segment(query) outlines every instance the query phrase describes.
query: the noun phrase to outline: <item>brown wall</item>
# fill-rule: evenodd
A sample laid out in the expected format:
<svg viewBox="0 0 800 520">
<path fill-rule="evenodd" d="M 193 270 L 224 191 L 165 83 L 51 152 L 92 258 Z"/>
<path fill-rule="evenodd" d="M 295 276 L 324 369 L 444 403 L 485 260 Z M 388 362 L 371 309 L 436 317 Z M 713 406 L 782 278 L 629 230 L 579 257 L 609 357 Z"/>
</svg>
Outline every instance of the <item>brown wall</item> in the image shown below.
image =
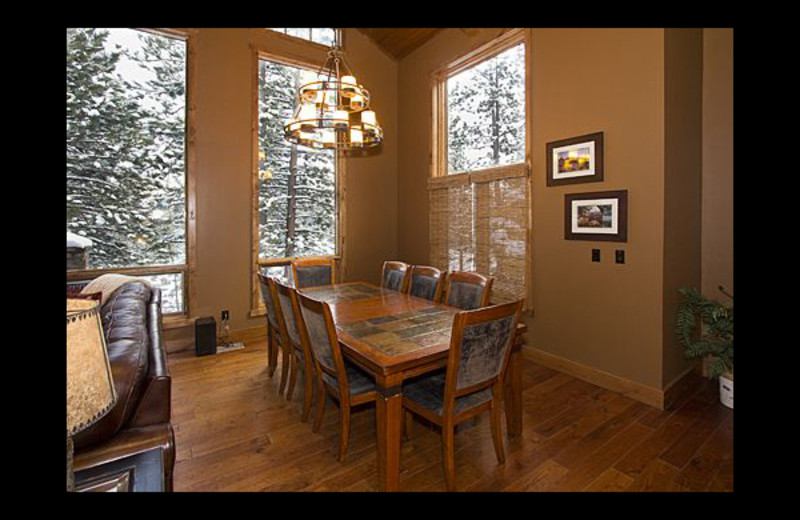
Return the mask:
<svg viewBox="0 0 800 520">
<path fill-rule="evenodd" d="M 678 342 L 674 331 L 677 306 L 680 302 L 679 287 L 700 287 L 701 259 L 702 121 L 703 29 L 666 29 L 665 34 L 665 129 L 664 215 L 663 332 L 663 387 L 667 387 L 693 366 L 685 359 L 684 349 Z"/>
<path fill-rule="evenodd" d="M 733 294 L 733 86 L 733 29 L 705 29 L 703 41 L 703 133 L 702 142 L 703 164 L 702 227 L 702 291 L 710 297 L 726 301 L 716 288 L 720 284 Z"/>
<path fill-rule="evenodd" d="M 664 195 L 664 31 L 659 29 L 531 29 L 532 54 L 529 58 L 532 82 L 533 305 L 536 317 L 529 319 L 528 346 L 656 388 L 661 388 L 663 221 Z M 430 72 L 497 34 L 487 30 L 472 39 L 457 29 L 447 29 L 400 62 L 400 146 L 398 192 L 400 198 L 398 252 L 401 259 L 412 262 L 427 262 L 427 178 L 429 174 Z M 629 189 L 629 241 L 625 244 L 566 241 L 563 237 L 563 194 L 614 189 Z M 547 142 L 597 131 L 605 132 L 605 181 L 601 183 L 546 188 L 544 151 Z M 626 249 L 627 263 L 619 266 L 612 261 L 615 248 Z M 601 248 L 602 263 L 590 262 L 590 249 Z"/>
<path fill-rule="evenodd" d="M 193 92 L 196 110 L 195 117 L 196 242 L 197 246 L 194 297 L 194 316 L 219 316 L 221 309 L 230 309 L 232 330 L 262 325 L 263 319 L 250 318 L 251 248 L 251 184 L 253 71 L 252 48 L 278 54 L 313 59 L 321 63 L 326 52 L 273 35 L 264 29 L 194 29 L 191 33 L 195 43 Z M 345 234 L 345 279 L 378 280 L 381 262 L 397 254 L 397 64 L 357 31 L 346 30 L 344 42 L 347 61 L 359 79 L 372 92 L 372 105 L 385 132 L 385 145 L 378 156 L 346 159 Z M 193 331 L 171 331 L 168 336 L 176 337 Z"/>
</svg>

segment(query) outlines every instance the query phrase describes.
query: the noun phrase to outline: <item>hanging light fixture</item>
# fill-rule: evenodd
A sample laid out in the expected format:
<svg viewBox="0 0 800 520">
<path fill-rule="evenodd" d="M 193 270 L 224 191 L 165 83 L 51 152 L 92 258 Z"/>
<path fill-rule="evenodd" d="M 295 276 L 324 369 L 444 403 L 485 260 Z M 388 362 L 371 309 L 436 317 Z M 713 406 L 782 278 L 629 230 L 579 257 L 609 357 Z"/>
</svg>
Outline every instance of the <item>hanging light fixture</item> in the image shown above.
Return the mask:
<svg viewBox="0 0 800 520">
<path fill-rule="evenodd" d="M 368 91 L 358 82 L 346 63 L 339 41 L 338 30 L 334 45 L 329 52 L 325 62 L 318 72 L 304 72 L 301 85 L 298 90 L 298 105 L 293 116 L 284 126 L 284 136 L 289 142 L 313 148 L 355 150 L 375 146 L 383 140 L 382 130 L 377 121 L 376 114 L 369 107 L 370 96 Z"/>
</svg>

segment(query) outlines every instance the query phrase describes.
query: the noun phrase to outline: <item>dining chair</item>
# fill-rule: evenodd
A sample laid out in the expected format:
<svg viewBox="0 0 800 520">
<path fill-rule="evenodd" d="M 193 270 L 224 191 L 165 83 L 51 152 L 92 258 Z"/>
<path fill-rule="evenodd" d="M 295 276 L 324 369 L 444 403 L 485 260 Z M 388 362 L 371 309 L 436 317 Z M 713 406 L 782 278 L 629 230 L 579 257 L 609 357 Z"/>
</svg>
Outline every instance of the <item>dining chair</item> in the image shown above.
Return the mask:
<svg viewBox="0 0 800 520">
<path fill-rule="evenodd" d="M 286 327 L 288 343 L 291 347 L 288 387 L 286 397 L 289 402 L 292 398 L 298 373 L 302 366 L 304 378 L 304 398 L 301 422 L 306 422 L 311 409 L 313 397 L 313 357 L 308 349 L 308 345 L 301 340 L 302 317 L 297 301 L 297 293 L 295 289 L 276 280 L 275 283 L 277 296 Z"/>
<path fill-rule="evenodd" d="M 269 378 L 273 377 L 277 364 L 278 349 L 281 347 L 281 335 L 276 302 L 277 298 L 274 291 L 274 278 L 259 272 L 258 275 L 262 300 L 266 307 L 267 329 L 268 371 Z M 286 377 L 284 372 L 288 371 L 288 365 L 284 359 L 282 359 L 282 380 L 280 392 L 282 392 L 283 385 Z"/>
<path fill-rule="evenodd" d="M 446 272 L 434 267 L 414 265 L 409 270 L 407 289 L 408 294 L 435 302 L 438 302 L 444 285 L 443 281 Z"/>
<path fill-rule="evenodd" d="M 381 287 L 400 292 L 405 292 L 406 290 L 408 281 L 407 276 L 409 268 L 409 265 L 403 262 L 397 261 L 385 261 L 382 268 Z"/>
<path fill-rule="evenodd" d="M 470 310 L 487 306 L 490 300 L 493 278 L 484 276 L 475 272 L 450 272 L 447 277 L 444 287 L 444 291 L 442 303 L 465 310 Z"/>
<path fill-rule="evenodd" d="M 334 283 L 334 260 L 326 258 L 305 258 L 292 261 L 292 271 L 295 288 L 300 289 L 315 286 L 330 285 Z"/>
<path fill-rule="evenodd" d="M 312 430 L 317 433 L 321 426 L 329 393 L 340 404 L 340 436 L 338 460 L 344 462 L 349 439 L 350 427 L 350 411 L 351 407 L 376 400 L 377 393 L 374 378 L 343 357 L 332 315 L 328 304 L 308 297 L 299 291 L 297 297 L 302 317 L 301 338 L 312 354 L 316 371 L 318 395 L 316 415 Z"/>
<path fill-rule="evenodd" d="M 522 300 L 468 311 L 460 311 L 454 319 L 446 368 L 405 382 L 402 389 L 403 395 L 402 401 L 406 414 L 406 433 L 410 437 L 411 418 L 408 412 L 419 415 L 442 428 L 443 462 L 448 492 L 455 490 L 454 431 L 456 425 L 488 410 L 490 414 L 493 443 L 498 462 L 502 464 L 505 460 L 500 416 L 503 381 L 511 350 L 522 304 Z"/>
</svg>

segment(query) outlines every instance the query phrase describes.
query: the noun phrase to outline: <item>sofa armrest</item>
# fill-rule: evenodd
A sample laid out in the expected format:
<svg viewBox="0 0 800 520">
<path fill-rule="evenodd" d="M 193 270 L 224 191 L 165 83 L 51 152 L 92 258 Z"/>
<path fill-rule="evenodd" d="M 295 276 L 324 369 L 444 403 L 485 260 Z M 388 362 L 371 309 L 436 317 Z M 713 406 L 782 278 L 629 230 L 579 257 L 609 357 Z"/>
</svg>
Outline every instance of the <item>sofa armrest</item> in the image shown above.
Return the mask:
<svg viewBox="0 0 800 520">
<path fill-rule="evenodd" d="M 153 288 L 151 301 L 148 307 L 149 348 L 148 371 L 144 383 L 144 390 L 137 406 L 136 410 L 127 426 L 132 427 L 139 427 L 170 422 L 171 414 L 171 377 L 168 370 L 166 351 L 163 341 L 162 332 L 161 294 L 159 289 Z"/>
<path fill-rule="evenodd" d="M 176 456 L 175 449 L 174 433 L 171 424 L 156 425 L 138 428 L 125 428 L 104 442 L 90 447 L 74 454 L 73 469 L 76 472 L 95 467 L 158 447 L 163 449 L 166 490 L 172 492 L 173 484 L 173 475 Z"/>
</svg>

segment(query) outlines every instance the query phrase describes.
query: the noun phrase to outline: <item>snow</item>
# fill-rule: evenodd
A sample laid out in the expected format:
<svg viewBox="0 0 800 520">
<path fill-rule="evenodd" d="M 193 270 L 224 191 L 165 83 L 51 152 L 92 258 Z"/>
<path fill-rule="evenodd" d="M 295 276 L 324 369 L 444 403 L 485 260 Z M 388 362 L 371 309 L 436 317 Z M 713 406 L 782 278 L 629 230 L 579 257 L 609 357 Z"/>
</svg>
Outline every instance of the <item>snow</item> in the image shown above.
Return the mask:
<svg viewBox="0 0 800 520">
<path fill-rule="evenodd" d="M 84 249 L 92 246 L 92 241 L 85 237 L 76 234 L 69 231 L 67 231 L 67 248 L 79 248 Z"/>
</svg>

